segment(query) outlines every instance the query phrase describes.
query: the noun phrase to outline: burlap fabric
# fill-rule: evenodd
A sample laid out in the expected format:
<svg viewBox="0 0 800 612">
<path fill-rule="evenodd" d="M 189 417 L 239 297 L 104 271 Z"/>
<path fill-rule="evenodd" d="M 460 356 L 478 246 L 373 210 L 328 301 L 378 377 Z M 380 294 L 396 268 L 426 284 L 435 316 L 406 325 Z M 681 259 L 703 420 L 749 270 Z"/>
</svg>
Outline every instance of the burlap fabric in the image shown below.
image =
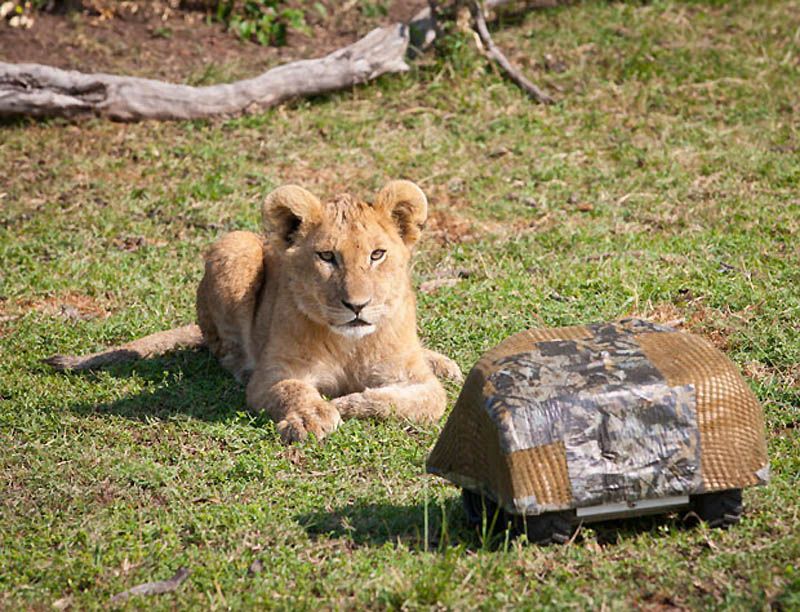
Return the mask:
<svg viewBox="0 0 800 612">
<path fill-rule="evenodd" d="M 535 515 L 547 511 L 746 487 L 767 481 L 767 462 L 762 408 L 732 363 L 703 338 L 640 320 L 628 319 L 617 323 L 526 331 L 511 337 L 484 355 L 471 371 L 458 400 L 427 462 L 427 469 L 463 487 L 489 495 L 510 512 Z"/>
</svg>

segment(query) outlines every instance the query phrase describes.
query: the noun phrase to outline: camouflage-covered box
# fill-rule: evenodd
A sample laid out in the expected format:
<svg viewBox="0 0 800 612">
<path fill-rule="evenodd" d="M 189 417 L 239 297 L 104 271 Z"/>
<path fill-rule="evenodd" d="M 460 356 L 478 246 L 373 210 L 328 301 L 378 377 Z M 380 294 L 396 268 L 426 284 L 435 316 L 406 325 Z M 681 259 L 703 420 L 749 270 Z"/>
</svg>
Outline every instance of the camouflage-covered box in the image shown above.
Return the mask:
<svg viewBox="0 0 800 612">
<path fill-rule="evenodd" d="M 538 515 L 545 512 L 735 489 L 766 482 L 768 470 L 762 408 L 733 364 L 703 338 L 642 320 L 628 319 L 615 323 L 525 331 L 509 338 L 483 356 L 469 374 L 459 398 L 427 462 L 427 470 L 473 492 L 487 496 L 514 515 Z"/>
</svg>

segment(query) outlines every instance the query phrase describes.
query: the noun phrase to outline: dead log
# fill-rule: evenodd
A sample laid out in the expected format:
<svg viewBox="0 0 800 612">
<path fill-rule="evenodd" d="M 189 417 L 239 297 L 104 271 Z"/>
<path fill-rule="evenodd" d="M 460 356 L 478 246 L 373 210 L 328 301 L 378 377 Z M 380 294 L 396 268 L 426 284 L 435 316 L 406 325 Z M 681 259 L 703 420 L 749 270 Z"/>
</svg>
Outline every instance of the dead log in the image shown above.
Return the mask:
<svg viewBox="0 0 800 612">
<path fill-rule="evenodd" d="M 196 87 L 143 78 L 119 76 L 100 73 L 89 74 L 37 64 L 12 64 L 0 62 L 0 116 L 67 117 L 95 115 L 123 121 L 199 119 L 235 115 L 262 110 L 290 99 L 341 90 L 366 82 L 384 74 L 408 71 L 407 56 L 423 52 L 432 46 L 438 35 L 437 16 L 430 6 L 419 11 L 408 24 L 395 24 L 374 30 L 356 42 L 321 58 L 296 61 L 273 68 L 256 77 L 227 84 Z M 505 68 L 508 62 L 492 43 L 481 14 L 476 21 L 481 37 L 489 41 L 490 55 L 513 76 L 514 69 Z M 486 10 L 506 5 L 512 0 L 484 0 Z M 516 82 L 530 93 L 532 84 L 516 78 Z M 538 99 L 546 102 L 547 96 L 543 94 Z"/>
<path fill-rule="evenodd" d="M 408 69 L 405 59 L 408 42 L 408 27 L 403 23 L 374 30 L 358 41 L 321 58 L 293 62 L 273 68 L 257 77 L 232 83 L 200 87 L 168 83 L 150 79 L 68 71 L 37 64 L 10 64 L 0 62 L 0 115 L 55 116 L 71 117 L 84 114 L 93 114 L 123 121 L 134 121 L 146 119 L 181 120 L 236 115 L 266 108 L 292 98 L 320 94 L 351 87 L 387 73 L 400 72 Z"/>
</svg>

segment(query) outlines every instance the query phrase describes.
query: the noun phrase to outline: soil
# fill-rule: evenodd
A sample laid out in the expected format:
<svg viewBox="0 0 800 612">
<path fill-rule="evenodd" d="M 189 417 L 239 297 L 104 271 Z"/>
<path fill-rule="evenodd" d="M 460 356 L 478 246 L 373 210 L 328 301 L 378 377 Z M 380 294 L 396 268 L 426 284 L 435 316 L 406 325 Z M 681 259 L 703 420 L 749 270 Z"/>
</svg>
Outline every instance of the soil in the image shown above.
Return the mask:
<svg viewBox="0 0 800 612">
<path fill-rule="evenodd" d="M 110 15 L 91 14 L 87 11 L 64 14 L 35 13 L 33 27 L 28 30 L 13 28 L 0 21 L 0 61 L 12 63 L 37 63 L 87 72 L 105 72 L 200 84 L 257 75 L 272 66 L 297 59 L 317 57 L 352 43 L 372 29 L 397 21 L 406 21 L 427 4 L 427 0 L 400 0 L 386 3 L 386 14 L 370 17 L 364 15 L 358 2 L 326 0 L 327 17 L 323 19 L 317 11 L 307 10 L 308 33 L 290 31 L 286 45 L 280 47 L 264 46 L 241 40 L 221 24 L 212 22 L 207 13 L 201 10 L 177 9 L 159 13 L 147 10 L 147 1 L 120 3 L 128 6 L 142 4 L 142 10 L 121 12 Z"/>
<path fill-rule="evenodd" d="M 93 297 L 73 291 L 70 291 L 35 299 L 10 300 L 0 296 L 0 324 L 18 319 L 31 309 L 55 317 L 60 317 L 71 320 L 85 320 L 108 317 L 114 310 L 115 297 L 110 293 L 100 297 Z"/>
</svg>

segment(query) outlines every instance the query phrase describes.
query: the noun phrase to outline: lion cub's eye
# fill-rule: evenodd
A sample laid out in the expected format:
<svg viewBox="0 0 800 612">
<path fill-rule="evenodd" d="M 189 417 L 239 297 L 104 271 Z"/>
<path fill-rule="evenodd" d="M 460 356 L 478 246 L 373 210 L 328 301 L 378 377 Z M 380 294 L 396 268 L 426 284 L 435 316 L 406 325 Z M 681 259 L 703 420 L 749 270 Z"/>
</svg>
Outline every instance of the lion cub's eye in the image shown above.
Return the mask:
<svg viewBox="0 0 800 612">
<path fill-rule="evenodd" d="M 324 251 L 320 252 L 317 252 L 317 256 L 324 262 L 331 263 L 335 262 L 335 254 L 331 251 Z"/>
<path fill-rule="evenodd" d="M 371 254 L 371 260 L 374 261 L 378 261 L 382 259 L 385 255 L 386 254 L 386 250 L 382 249 L 376 249 L 378 250 L 374 250 Z"/>
</svg>

